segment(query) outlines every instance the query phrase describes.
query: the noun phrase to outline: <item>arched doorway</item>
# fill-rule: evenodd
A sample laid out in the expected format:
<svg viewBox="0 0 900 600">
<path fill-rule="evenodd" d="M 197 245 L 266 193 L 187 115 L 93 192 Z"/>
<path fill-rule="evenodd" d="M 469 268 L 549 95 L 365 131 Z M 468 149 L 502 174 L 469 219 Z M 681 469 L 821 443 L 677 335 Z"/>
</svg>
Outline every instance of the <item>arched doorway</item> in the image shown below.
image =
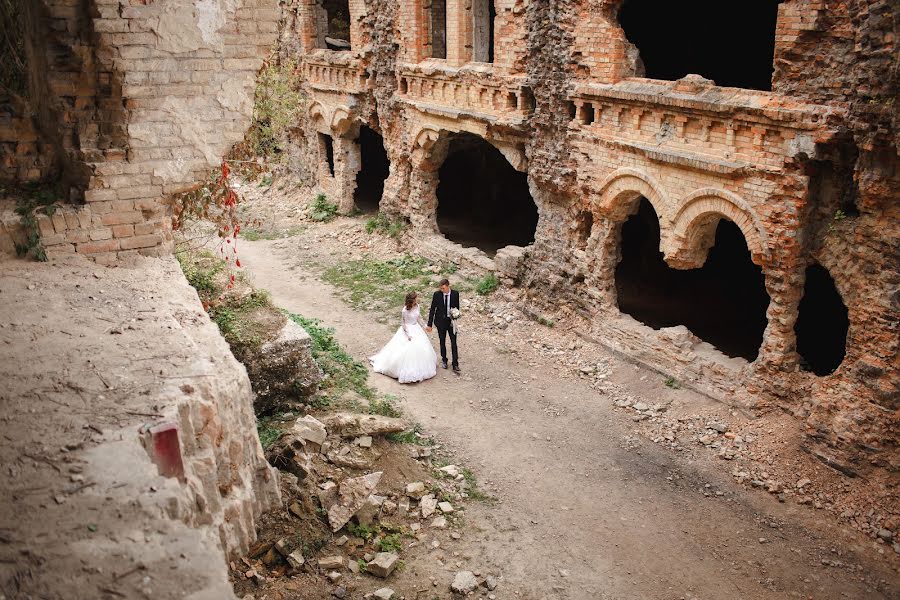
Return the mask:
<svg viewBox="0 0 900 600">
<path fill-rule="evenodd" d="M 849 328 L 848 310 L 841 297 L 829 272 L 822 265 L 812 264 L 806 270 L 804 293 L 799 306 L 798 318 L 795 324 L 797 351 L 801 356 L 803 368 L 820 376 L 829 375 L 843 362 L 846 349 L 846 340 Z"/>
<path fill-rule="evenodd" d="M 361 126 L 358 141 L 360 149 L 360 169 L 357 174 L 354 201 L 356 207 L 361 211 L 367 213 L 377 212 L 384 190 L 384 183 L 389 174 L 390 162 L 384 144 L 383 137 L 367 126 Z"/>
<path fill-rule="evenodd" d="M 725 354 L 753 361 L 757 357 L 767 322 L 766 312 L 769 302 L 761 269 L 751 261 L 746 242 L 739 228 L 733 222 L 722 219 L 716 227 L 715 242 L 702 268 L 677 271 L 666 264 L 660 251 L 660 228 L 657 215 L 649 201 L 641 196 L 637 211 L 624 222 L 621 229 L 621 258 L 615 272 L 617 298 L 620 310 L 655 329 L 683 325 L 699 338 L 712 344 Z"/>
<path fill-rule="evenodd" d="M 438 172 L 437 199 L 437 226 L 445 237 L 464 246 L 478 248 L 492 256 L 499 249 L 508 245 L 526 246 L 533 242 L 539 214 L 529 191 L 526 174 L 515 170 L 499 150 L 478 136 L 462 132 L 450 138 L 447 156 Z"/>
</svg>

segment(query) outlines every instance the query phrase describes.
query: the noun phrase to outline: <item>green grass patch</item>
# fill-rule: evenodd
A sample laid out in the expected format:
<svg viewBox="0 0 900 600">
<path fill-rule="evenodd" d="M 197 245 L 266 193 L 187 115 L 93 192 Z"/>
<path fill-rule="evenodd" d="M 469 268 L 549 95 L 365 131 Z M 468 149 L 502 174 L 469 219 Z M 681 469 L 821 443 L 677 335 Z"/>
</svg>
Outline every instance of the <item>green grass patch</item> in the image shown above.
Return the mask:
<svg viewBox="0 0 900 600">
<path fill-rule="evenodd" d="M 677 379 L 673 377 L 670 377 L 665 380 L 664 384 L 668 387 L 672 389 L 676 389 L 676 390 L 681 388 L 681 386 Z"/>
<path fill-rule="evenodd" d="M 368 370 L 363 363 L 355 360 L 336 340 L 334 330 L 321 324 L 319 320 L 306 318 L 298 314 L 287 313 L 288 317 L 305 329 L 312 339 L 312 353 L 313 357 L 325 375 L 320 387 L 329 401 L 339 399 L 345 392 L 352 391 L 370 401 L 376 400 L 376 391 L 367 384 Z"/>
<path fill-rule="evenodd" d="M 378 540 L 377 547 L 380 552 L 392 552 L 399 553 L 402 549 L 401 533 L 391 533 L 393 534 L 386 535 Z"/>
<path fill-rule="evenodd" d="M 476 477 L 472 471 L 467 468 L 463 468 L 461 472 L 467 484 L 466 489 L 466 493 L 468 497 L 474 500 L 488 502 L 494 501 L 494 498 L 484 492 L 478 488 Z"/>
<path fill-rule="evenodd" d="M 278 425 L 282 424 L 278 417 L 272 416 L 267 417 L 262 417 L 257 420 L 257 429 L 261 444 L 265 451 L 281 436 L 283 429 Z"/>
<path fill-rule="evenodd" d="M 401 220 L 392 221 L 383 213 L 379 212 L 377 215 L 368 219 L 365 225 L 366 232 L 370 234 L 377 232 L 378 233 L 392 238 L 396 238 L 400 236 L 406 227 L 406 223 Z"/>
<path fill-rule="evenodd" d="M 313 221 L 322 222 L 329 222 L 337 216 L 338 210 L 338 206 L 328 201 L 326 195 L 322 193 L 317 195 L 312 204 L 312 211 L 310 217 Z"/>
<path fill-rule="evenodd" d="M 480 280 L 476 282 L 475 289 L 476 293 L 480 295 L 489 295 L 498 289 L 500 284 L 499 280 L 494 273 L 489 273 Z"/>
<path fill-rule="evenodd" d="M 416 258 L 408 255 L 403 257 L 386 261 L 378 261 L 366 258 L 341 263 L 326 270 L 323 277 L 325 281 L 347 292 L 346 299 L 353 308 L 381 311 L 387 310 L 399 311 L 408 290 L 421 288 L 431 283 L 432 273 L 426 269 L 428 262 L 422 258 Z"/>
<path fill-rule="evenodd" d="M 421 432 L 422 429 L 420 424 L 416 424 L 413 428 L 402 432 L 387 434 L 387 439 L 396 443 L 403 443 L 424 446 L 432 446 L 435 442 L 430 438 L 423 436 Z"/>
<path fill-rule="evenodd" d="M 397 398 L 389 394 L 385 394 L 382 398 L 373 398 L 369 399 L 368 414 L 397 418 L 398 418 L 403 414 L 395 405 Z"/>
</svg>

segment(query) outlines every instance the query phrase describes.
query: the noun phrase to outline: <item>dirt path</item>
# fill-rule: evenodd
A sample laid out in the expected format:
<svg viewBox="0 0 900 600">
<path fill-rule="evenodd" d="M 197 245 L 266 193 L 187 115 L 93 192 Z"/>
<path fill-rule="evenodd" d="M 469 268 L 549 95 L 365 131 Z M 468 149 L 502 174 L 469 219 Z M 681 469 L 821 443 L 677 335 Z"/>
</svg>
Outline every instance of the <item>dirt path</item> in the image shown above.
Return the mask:
<svg viewBox="0 0 900 600">
<path fill-rule="evenodd" d="M 501 354 L 486 331 L 461 336 L 462 378 L 441 370 L 436 378 L 413 387 L 374 374 L 373 384 L 403 398 L 404 411 L 462 457 L 495 492 L 502 502 L 470 510 L 467 521 L 473 524 L 445 569 L 497 570 L 522 597 L 587 599 L 848 598 L 900 598 L 897 576 L 855 544 L 859 540 L 806 510 L 772 501 L 772 497 L 743 489 L 708 462 L 673 454 L 635 436 L 628 419 L 613 410 L 611 401 L 580 380 L 558 377 L 558 366 L 548 359 Z M 359 359 L 374 353 L 395 328 L 377 323 L 371 314 L 351 309 L 305 265 L 338 260 L 313 245 L 299 258 L 297 242 L 261 241 L 242 245 L 242 260 L 256 286 L 269 289 L 277 306 L 321 320 L 336 329 L 338 339 Z M 649 403 L 668 392 L 657 377 L 607 355 L 613 368 L 612 377 Z M 679 390 L 682 402 L 709 403 L 704 397 Z M 511 597 L 501 586 L 497 598 Z"/>
</svg>

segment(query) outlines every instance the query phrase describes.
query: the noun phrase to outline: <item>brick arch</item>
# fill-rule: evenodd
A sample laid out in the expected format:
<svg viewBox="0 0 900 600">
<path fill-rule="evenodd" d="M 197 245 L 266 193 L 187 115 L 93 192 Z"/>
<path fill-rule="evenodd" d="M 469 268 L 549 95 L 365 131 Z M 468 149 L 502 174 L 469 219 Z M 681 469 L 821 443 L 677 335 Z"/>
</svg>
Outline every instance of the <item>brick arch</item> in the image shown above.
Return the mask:
<svg viewBox="0 0 900 600">
<path fill-rule="evenodd" d="M 609 175 L 602 181 L 598 189 L 597 199 L 594 204 L 594 211 L 596 215 L 614 222 L 624 221 L 637 205 L 637 200 L 643 195 L 652 205 L 660 221 L 663 236 L 668 229 L 670 204 L 667 196 L 661 186 L 647 174 L 637 169 L 629 168 L 620 168 Z"/>
<path fill-rule="evenodd" d="M 324 107 L 320 102 L 316 101 L 311 104 L 308 110 L 308 114 L 310 118 L 316 126 L 324 125 L 325 121 L 325 117 L 326 111 Z"/>
<path fill-rule="evenodd" d="M 335 108 L 330 121 L 331 130 L 336 134 L 334 135 L 343 137 L 349 133 L 354 123 L 353 119 L 351 117 L 349 108 L 340 105 L 339 107 Z"/>
<path fill-rule="evenodd" d="M 734 222 L 743 234 L 754 263 L 761 265 L 769 258 L 768 236 L 759 218 L 747 202 L 738 195 L 723 189 L 711 188 L 703 188 L 693 192 L 683 199 L 677 212 L 672 220 L 672 227 L 667 246 L 667 262 L 672 266 L 678 268 L 697 268 L 703 265 L 710 249 L 714 245 L 716 228 L 720 220 L 724 218 Z"/>
</svg>

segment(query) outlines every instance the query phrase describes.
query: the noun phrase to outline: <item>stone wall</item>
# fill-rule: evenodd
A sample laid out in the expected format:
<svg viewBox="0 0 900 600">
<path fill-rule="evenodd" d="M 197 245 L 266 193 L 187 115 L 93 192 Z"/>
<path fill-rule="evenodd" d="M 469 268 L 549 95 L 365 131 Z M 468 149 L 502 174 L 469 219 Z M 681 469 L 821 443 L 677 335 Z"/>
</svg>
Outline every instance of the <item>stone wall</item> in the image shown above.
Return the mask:
<svg viewBox="0 0 900 600">
<path fill-rule="evenodd" d="M 721 87 L 697 74 L 672 82 L 644 79 L 640 50 L 629 42 L 617 21 L 619 1 L 496 2 L 494 64 L 470 62 L 472 48 L 465 32 L 471 3 L 448 2 L 448 59 L 431 59 L 428 4 L 373 0 L 350 8 L 364 45 L 345 53 L 313 49 L 285 32 L 283 41 L 302 52 L 304 86 L 311 100 L 301 129 L 307 137 L 303 158 L 317 175 L 320 188 L 347 213 L 354 207 L 355 177 L 360 168 L 358 130 L 364 123 L 382 134 L 391 163 L 379 209 L 410 222 L 421 249 L 497 271 L 523 286 L 534 304 L 569 310 L 589 318 L 593 334 L 612 347 L 727 402 L 753 407 L 773 402 L 808 420 L 810 439 L 824 441 L 854 462 L 898 466 L 898 247 L 896 111 L 889 108 L 896 75 L 891 69 L 896 34 L 888 2 L 793 0 L 779 4 L 772 93 Z M 762 269 L 770 302 L 762 345 L 756 360 L 731 359 L 682 328 L 654 330 L 618 312 L 615 279 L 622 225 L 644 196 L 659 216 L 662 252 L 669 266 L 686 271 L 704 264 L 720 220 L 735 222 L 746 241 L 753 263 Z M 500 150 L 514 168 L 528 174 L 531 194 L 540 214 L 533 245 L 498 253 L 498 260 L 443 239 L 436 221 L 438 175 L 450 142 L 461 132 L 475 133 Z M 845 360 L 831 375 L 817 376 L 802 369 L 794 334 L 807 266 L 816 262 L 828 269 L 851 315 Z M 335 140 L 334 174 L 326 168 L 317 138 L 328 134 Z M 316 24 L 297 7 L 295 28 L 314 35 Z"/>
<path fill-rule="evenodd" d="M 242 138 L 250 122 L 255 76 L 276 38 L 280 11 L 272 0 L 222 0 L 187 3 L 169 0 L 135 4 L 126 0 L 93 0 L 87 4 L 70 0 L 47 0 L 37 5 L 36 30 L 48 32 L 40 51 L 47 68 L 32 74 L 32 79 L 49 86 L 48 103 L 54 116 L 51 127 L 39 135 L 38 144 L 58 149 L 65 158 L 57 163 L 74 204 L 62 206 L 53 218 L 39 217 L 42 242 L 50 256 L 75 252 L 88 255 L 105 264 L 136 254 L 155 255 L 170 253 L 173 240 L 166 199 L 203 181 L 210 168 L 216 167 L 229 148 Z M 14 149 L 3 143 L 3 164 L 14 163 L 17 180 L 44 178 L 39 152 L 30 168 L 25 160 L 9 159 L 9 153 L 28 154 L 27 142 L 19 142 Z M 22 128 L 20 121 L 10 127 Z"/>
</svg>

